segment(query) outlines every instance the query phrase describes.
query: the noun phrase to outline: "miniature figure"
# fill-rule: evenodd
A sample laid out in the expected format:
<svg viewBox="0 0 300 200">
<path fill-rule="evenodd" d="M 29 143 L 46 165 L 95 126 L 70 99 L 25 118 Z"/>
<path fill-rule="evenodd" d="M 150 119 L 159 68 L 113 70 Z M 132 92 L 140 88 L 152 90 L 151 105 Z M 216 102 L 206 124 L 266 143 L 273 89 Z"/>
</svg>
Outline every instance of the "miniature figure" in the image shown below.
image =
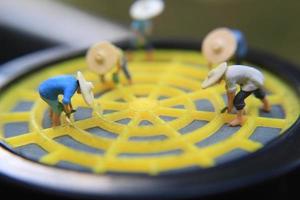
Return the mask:
<svg viewBox="0 0 300 200">
<path fill-rule="evenodd" d="M 71 101 L 71 99 L 76 91 L 81 94 L 84 100 L 87 105 L 92 106 L 94 100 L 94 96 L 92 91 L 93 85 L 91 82 L 87 82 L 84 78 L 81 72 L 77 72 L 77 78 L 71 75 L 63 75 L 50 78 L 41 83 L 39 87 L 39 92 L 40 96 L 50 107 L 50 117 L 52 126 L 58 126 L 61 124 L 60 117 L 62 112 L 65 112 L 67 118 L 71 118 L 70 117 L 72 113 L 77 112 L 73 108 Z M 59 101 L 58 96 L 63 95 L 62 103 Z"/>
<path fill-rule="evenodd" d="M 152 22 L 149 20 L 133 20 L 131 24 L 131 28 L 134 34 L 134 38 L 130 41 L 130 48 L 127 52 L 128 58 L 132 60 L 132 56 L 131 51 L 136 49 L 143 48 L 147 51 L 147 60 L 152 60 L 153 58 L 153 48 L 154 50 L 152 43 L 149 39 L 150 34 L 151 36 L 152 28 Z"/>
<path fill-rule="evenodd" d="M 93 71 L 98 74 L 101 82 L 105 84 L 105 74 L 109 72 L 114 69 L 116 69 L 115 70 L 112 75 L 112 79 L 116 85 L 119 83 L 119 73 L 121 69 L 124 73 L 126 78 L 131 85 L 132 81 L 131 76 L 128 70 L 127 60 L 122 50 L 119 48 L 110 43 L 110 42 L 105 41 L 96 44 L 89 49 L 86 58 L 88 65 L 89 68 Z"/>
<path fill-rule="evenodd" d="M 129 51 L 127 52 L 128 54 L 129 59 L 131 59 L 131 50 L 134 50 L 140 48 L 145 48 L 147 51 L 147 60 L 152 60 L 153 58 L 153 47 L 152 43 L 149 38 L 152 32 L 153 27 L 151 19 L 161 14 L 164 8 L 164 1 L 160 0 L 138 0 L 133 3 L 130 9 L 130 14 L 133 20 L 131 24 L 131 28 L 134 34 L 134 38 L 132 38 L 130 45 Z"/>
<path fill-rule="evenodd" d="M 253 93 L 255 97 L 261 100 L 263 104 L 263 111 L 270 112 L 271 108 L 268 99 L 267 101 L 266 93 L 263 88 L 264 81 L 264 77 L 262 73 L 258 70 L 254 68 L 247 66 L 241 65 L 237 65 L 227 66 L 227 63 L 222 63 L 216 68 L 210 71 L 207 78 L 203 81 L 202 86 L 203 89 L 207 88 L 221 82 L 223 79 L 226 84 L 227 95 L 228 101 L 228 105 L 227 109 L 228 113 L 231 113 L 233 109 L 233 105 L 237 111 L 237 116 L 234 120 L 230 122 L 230 126 L 235 126 L 242 125 L 244 120 L 243 116 L 245 104 L 245 100 L 249 95 Z M 236 95 L 237 83 L 241 87 L 240 91 Z"/>
<path fill-rule="evenodd" d="M 208 34 L 203 41 L 202 48 L 203 55 L 207 59 L 209 68 L 211 69 L 213 64 L 217 64 L 233 59 L 236 65 L 241 64 L 246 55 L 247 51 L 247 44 L 244 35 L 241 31 L 235 29 L 223 28 L 217 28 Z"/>
</svg>

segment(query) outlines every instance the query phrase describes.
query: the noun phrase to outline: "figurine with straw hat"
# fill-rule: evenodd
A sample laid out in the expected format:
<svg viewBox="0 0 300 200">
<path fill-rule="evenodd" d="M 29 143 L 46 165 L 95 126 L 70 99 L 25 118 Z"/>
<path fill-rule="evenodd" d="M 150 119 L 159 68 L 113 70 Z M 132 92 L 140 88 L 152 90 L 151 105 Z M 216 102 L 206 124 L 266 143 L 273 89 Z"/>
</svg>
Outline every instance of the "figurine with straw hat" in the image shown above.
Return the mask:
<svg viewBox="0 0 300 200">
<path fill-rule="evenodd" d="M 127 61 L 124 55 L 122 50 L 111 43 L 106 41 L 104 41 L 94 45 L 89 49 L 87 53 L 86 58 L 87 63 L 90 70 L 98 74 L 100 79 L 102 83 L 105 83 L 105 74 L 112 72 L 112 79 L 117 85 L 119 82 L 119 73 L 121 70 L 124 72 L 125 76 L 129 83 L 133 82 L 132 81 L 131 76 L 128 70 Z"/>
<path fill-rule="evenodd" d="M 72 113 L 77 112 L 73 108 L 71 101 L 71 99 L 77 90 L 77 93 L 81 94 L 85 102 L 89 106 L 93 106 L 94 98 L 93 92 L 92 90 L 94 85 L 90 82 L 86 81 L 82 73 L 78 71 L 77 73 L 77 77 L 70 75 L 63 75 L 50 78 L 41 83 L 39 87 L 39 92 L 40 96 L 50 107 L 50 117 L 52 126 L 57 126 L 61 124 L 60 117 L 62 112 L 65 112 L 67 118 L 71 118 L 70 117 Z M 59 101 L 58 96 L 63 95 L 62 103 Z"/>
<path fill-rule="evenodd" d="M 145 48 L 147 51 L 147 60 L 151 60 L 153 56 L 152 55 L 153 46 L 149 38 L 151 34 L 153 28 L 151 19 L 159 15 L 163 12 L 164 8 L 164 1 L 162 0 L 138 0 L 134 2 L 130 8 L 130 15 L 133 20 L 131 24 L 131 28 L 134 34 L 134 38 L 132 39 L 130 44 L 130 48 L 128 52 L 129 58 L 133 57 L 130 55 L 130 51 L 138 48 Z"/>
<path fill-rule="evenodd" d="M 252 67 L 241 65 L 237 65 L 227 66 L 227 63 L 222 63 L 217 67 L 209 72 L 207 77 L 201 85 L 203 89 L 210 87 L 224 80 L 226 84 L 227 95 L 228 99 L 228 107 L 226 107 L 228 113 L 232 112 L 234 106 L 237 111 L 237 116 L 234 120 L 230 122 L 230 126 L 238 126 L 243 124 L 244 120 L 243 113 L 244 115 L 245 100 L 249 95 L 254 94 L 256 98 L 260 99 L 263 104 L 263 111 L 268 112 L 272 109 L 266 96 L 266 93 L 263 88 L 264 82 L 264 77 L 262 73 L 258 70 Z M 241 88 L 239 92 L 236 95 L 237 85 Z"/>
<path fill-rule="evenodd" d="M 247 45 L 244 34 L 239 30 L 235 29 L 223 28 L 218 28 L 208 33 L 204 39 L 202 45 L 202 52 L 208 63 L 209 68 L 211 69 L 213 64 L 217 64 L 233 59 L 235 62 L 235 64 L 241 64 L 241 63 L 246 55 L 247 51 Z"/>
</svg>

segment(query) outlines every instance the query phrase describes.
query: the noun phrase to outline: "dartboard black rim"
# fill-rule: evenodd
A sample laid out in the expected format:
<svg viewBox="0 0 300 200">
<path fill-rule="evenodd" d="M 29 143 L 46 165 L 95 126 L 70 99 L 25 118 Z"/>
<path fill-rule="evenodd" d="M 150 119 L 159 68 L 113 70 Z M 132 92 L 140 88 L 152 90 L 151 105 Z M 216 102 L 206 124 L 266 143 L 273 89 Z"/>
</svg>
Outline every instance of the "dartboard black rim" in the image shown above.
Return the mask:
<svg viewBox="0 0 300 200">
<path fill-rule="evenodd" d="M 269 143 L 261 149 L 255 152 L 236 160 L 203 170 L 201 169 L 174 175 L 170 174 L 164 174 L 157 176 L 126 174 L 114 174 L 92 175 L 100 179 L 108 179 L 112 182 L 110 190 L 100 190 L 93 193 L 87 193 L 83 191 L 73 191 L 66 189 L 47 187 L 47 184 L 43 185 L 38 185 L 28 180 L 8 175 L 5 170 L 0 171 L 1 177 L 20 186 L 26 183 L 27 187 L 36 189 L 50 194 L 54 192 L 63 196 L 76 197 L 105 197 L 118 199 L 123 198 L 160 198 L 164 197 L 173 198 L 179 198 L 200 197 L 215 194 L 247 186 L 275 177 L 282 175 L 294 169 L 300 165 L 300 148 L 300 120 L 298 116 L 297 121 L 281 136 Z M 278 76 L 291 86 L 298 95 L 300 94 L 300 70 L 294 65 L 278 57 L 268 53 L 250 48 L 246 57 L 246 61 L 263 67 Z M 40 70 L 45 66 L 64 61 L 73 58 L 84 55 L 87 50 L 68 50 L 58 56 L 54 59 L 46 60 L 44 56 L 28 56 L 21 61 L 35 60 L 34 65 L 29 70 L 17 75 L 12 79 L 8 79 L 1 87 L 1 91 L 5 90 L 14 82 L 30 73 Z M 154 46 L 158 49 L 169 49 L 200 50 L 201 43 L 196 41 L 178 40 L 153 40 Z M 129 43 L 125 41 L 116 43 L 116 44 L 124 49 L 128 48 Z M 8 146 L 0 143 L 2 149 L 15 153 Z M 31 161 L 34 164 L 49 168 L 53 167 Z M 107 187 L 104 182 L 103 188 Z"/>
</svg>

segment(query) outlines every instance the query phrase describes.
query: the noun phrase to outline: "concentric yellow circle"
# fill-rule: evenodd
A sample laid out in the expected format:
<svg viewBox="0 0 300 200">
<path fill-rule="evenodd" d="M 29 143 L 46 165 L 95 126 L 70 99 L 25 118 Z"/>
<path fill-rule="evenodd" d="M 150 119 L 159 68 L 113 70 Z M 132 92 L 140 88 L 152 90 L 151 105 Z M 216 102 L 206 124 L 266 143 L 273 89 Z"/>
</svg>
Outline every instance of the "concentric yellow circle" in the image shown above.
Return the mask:
<svg viewBox="0 0 300 200">
<path fill-rule="evenodd" d="M 153 175 L 168 171 L 196 167 L 206 168 L 215 166 L 226 161 L 251 153 L 263 147 L 269 141 L 280 135 L 296 121 L 299 115 L 299 99 L 292 89 L 277 77 L 264 71 L 269 98 L 274 108 L 274 113 L 266 114 L 260 112 L 261 103 L 252 96 L 247 99 L 246 115 L 247 120 L 244 126 L 237 128 L 229 128 L 226 123 L 233 119 L 234 115 L 219 112 L 225 105 L 224 97 L 225 91 L 223 84 L 203 91 L 200 86 L 208 71 L 202 56 L 197 51 L 175 50 L 157 50 L 154 55 L 155 61 L 145 61 L 143 52 L 134 53 L 134 59 L 128 63 L 133 79 L 133 84 L 129 85 L 122 74 L 120 85 L 114 85 L 109 75 L 106 84 L 101 84 L 97 75 L 88 70 L 84 58 L 76 58 L 50 66 L 40 71 L 27 76 L 0 94 L 0 139 L 25 157 L 33 157 L 39 162 L 51 165 L 59 165 L 63 163 L 70 163 L 98 173 L 119 172 L 147 173 Z M 75 74 L 78 70 L 82 71 L 86 79 L 93 82 L 95 86 L 94 92 L 97 104 L 93 109 L 87 108 L 81 97 L 76 94 L 72 100 L 77 113 L 73 116 L 73 123 L 70 125 L 65 122 L 61 127 L 49 128 L 44 124 L 47 119 L 47 104 L 40 99 L 36 89 L 43 80 L 49 77 L 62 74 Z M 44 151 L 38 157 L 34 157 L 35 151 L 31 150 L 32 144 Z M 21 101 L 29 107 L 24 110 L 17 109 Z M 20 149 L 24 147 L 30 147 L 25 151 Z M 21 129 L 12 128 L 20 125 Z M 24 123 L 27 128 L 24 132 Z M 272 131 L 278 131 L 277 135 Z"/>
</svg>

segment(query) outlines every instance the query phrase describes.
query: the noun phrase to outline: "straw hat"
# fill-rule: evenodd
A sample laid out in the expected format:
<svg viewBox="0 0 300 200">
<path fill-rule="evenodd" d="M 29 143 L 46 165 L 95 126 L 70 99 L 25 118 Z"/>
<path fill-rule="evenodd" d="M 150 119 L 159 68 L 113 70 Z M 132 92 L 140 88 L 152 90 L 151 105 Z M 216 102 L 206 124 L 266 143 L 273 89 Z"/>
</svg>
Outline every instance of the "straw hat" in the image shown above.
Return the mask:
<svg viewBox="0 0 300 200">
<path fill-rule="evenodd" d="M 237 41 L 235 37 L 233 32 L 230 29 L 226 28 L 217 28 L 209 33 L 204 39 L 202 46 L 202 52 L 204 56 L 210 63 L 215 64 L 227 61 L 232 57 L 233 57 L 237 48 Z"/>
<path fill-rule="evenodd" d="M 133 19 L 140 20 L 145 20 L 153 18 L 161 14 L 164 9 L 164 1 L 162 0 L 137 0 L 139 1 L 135 1 L 130 8 L 130 14 Z"/>
<path fill-rule="evenodd" d="M 225 73 L 227 69 L 227 63 L 225 62 L 221 64 L 217 67 L 209 72 L 207 77 L 202 83 L 201 87 L 204 89 L 209 87 L 217 83 L 222 77 Z"/>
<path fill-rule="evenodd" d="M 92 83 L 85 80 L 84 76 L 83 75 L 79 70 L 77 73 L 77 80 L 79 81 L 79 85 L 81 92 L 82 96 L 84 100 L 87 105 L 92 106 L 94 101 L 94 95 L 92 90 L 94 87 Z"/>
<path fill-rule="evenodd" d="M 112 44 L 109 42 L 106 41 L 95 44 L 88 50 L 86 57 L 87 62 L 89 69 L 93 71 L 98 74 L 102 75 L 108 72 L 114 68 L 119 58 L 119 52 L 117 48 Z"/>
</svg>

